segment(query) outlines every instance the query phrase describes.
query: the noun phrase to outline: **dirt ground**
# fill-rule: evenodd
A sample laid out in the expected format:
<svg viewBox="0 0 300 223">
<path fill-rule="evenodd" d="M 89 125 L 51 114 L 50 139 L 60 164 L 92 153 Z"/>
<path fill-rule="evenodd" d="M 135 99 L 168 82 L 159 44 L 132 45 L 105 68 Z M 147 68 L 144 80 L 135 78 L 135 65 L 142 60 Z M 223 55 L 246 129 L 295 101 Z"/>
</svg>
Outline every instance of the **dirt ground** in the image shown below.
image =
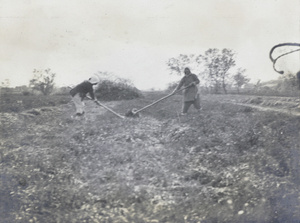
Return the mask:
<svg viewBox="0 0 300 223">
<path fill-rule="evenodd" d="M 247 107 L 251 107 L 262 111 L 272 111 L 286 114 L 290 115 L 299 116 L 300 110 L 300 97 L 283 97 L 261 96 L 257 96 L 237 95 L 229 95 L 225 96 L 221 96 L 223 102 L 225 102 L 240 105 Z M 217 101 L 218 96 L 214 96 L 213 99 L 214 97 Z"/>
<path fill-rule="evenodd" d="M 37 108 L 13 113 L 1 113 L 0 182 L 0 222 L 169 222 L 300 222 L 300 167 L 300 116 L 300 98 L 287 98 L 232 95 L 205 95 L 201 97 L 202 110 L 199 114 L 192 107 L 187 116 L 180 116 L 181 96 L 177 95 L 142 112 L 140 117 L 121 119 L 90 101 L 86 101 L 86 116 L 73 119 L 74 107 L 71 102 L 64 105 Z M 109 107 L 123 115 L 132 108 L 140 108 L 163 96 L 162 93 L 149 92 L 141 99 L 104 103 Z"/>
</svg>

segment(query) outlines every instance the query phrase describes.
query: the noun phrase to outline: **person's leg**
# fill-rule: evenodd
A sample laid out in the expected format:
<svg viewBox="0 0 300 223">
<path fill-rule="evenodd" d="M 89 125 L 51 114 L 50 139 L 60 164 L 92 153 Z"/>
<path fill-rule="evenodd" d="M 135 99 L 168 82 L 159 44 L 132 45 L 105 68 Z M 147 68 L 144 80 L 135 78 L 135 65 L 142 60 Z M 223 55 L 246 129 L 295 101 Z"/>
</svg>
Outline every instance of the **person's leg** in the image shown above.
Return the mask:
<svg viewBox="0 0 300 223">
<path fill-rule="evenodd" d="M 187 114 L 187 112 L 189 108 L 191 105 L 192 103 L 193 105 L 193 101 L 186 101 L 183 103 L 182 114 Z"/>
<path fill-rule="evenodd" d="M 200 97 L 200 96 L 201 95 L 197 94 L 196 98 L 193 104 L 196 110 L 197 109 L 199 112 L 201 110 Z"/>
<path fill-rule="evenodd" d="M 80 94 L 76 94 L 73 98 L 73 101 L 75 105 L 76 109 L 76 115 L 83 115 L 84 113 L 84 105 L 83 101 L 82 101 L 80 96 L 78 95 Z"/>
</svg>

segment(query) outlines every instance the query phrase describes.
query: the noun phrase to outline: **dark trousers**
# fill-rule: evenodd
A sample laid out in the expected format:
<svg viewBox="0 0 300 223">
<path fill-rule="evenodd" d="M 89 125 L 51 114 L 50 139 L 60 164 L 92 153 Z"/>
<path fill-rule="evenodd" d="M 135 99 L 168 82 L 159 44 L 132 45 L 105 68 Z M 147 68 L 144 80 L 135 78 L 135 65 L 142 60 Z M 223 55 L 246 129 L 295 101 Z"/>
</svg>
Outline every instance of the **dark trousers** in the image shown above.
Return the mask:
<svg viewBox="0 0 300 223">
<path fill-rule="evenodd" d="M 192 105 L 196 108 L 194 109 L 200 110 L 201 106 L 200 105 L 200 97 L 198 93 L 195 99 L 196 100 L 190 101 L 185 101 L 183 104 L 182 113 L 187 113 L 188 110 L 191 105 Z"/>
</svg>

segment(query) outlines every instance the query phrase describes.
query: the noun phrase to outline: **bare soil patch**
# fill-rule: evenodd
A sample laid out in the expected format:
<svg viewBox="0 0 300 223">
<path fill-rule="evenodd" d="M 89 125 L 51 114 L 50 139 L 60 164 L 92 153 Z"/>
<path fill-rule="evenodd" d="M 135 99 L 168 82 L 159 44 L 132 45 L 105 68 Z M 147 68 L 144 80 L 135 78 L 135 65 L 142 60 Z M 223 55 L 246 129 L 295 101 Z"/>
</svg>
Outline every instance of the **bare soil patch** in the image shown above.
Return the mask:
<svg viewBox="0 0 300 223">
<path fill-rule="evenodd" d="M 178 115 L 181 108 L 181 96 L 177 95 L 162 103 L 152 107 L 142 113 L 140 118 L 122 120 L 90 101 L 86 101 L 86 117 L 78 119 L 70 118 L 74 111 L 72 103 L 49 107 L 39 107 L 16 113 L 1 113 L 0 182 L 0 214 L 6 222 L 238 222 L 299 222 L 300 196 L 299 192 L 300 176 L 299 170 L 300 144 L 300 120 L 298 116 L 277 112 L 262 111 L 255 108 L 241 106 L 237 103 L 250 104 L 251 98 L 235 96 L 202 96 L 202 113 L 196 113 L 192 108 L 187 116 L 182 117 Z M 131 108 L 140 108 L 161 97 L 162 93 L 150 93 L 143 98 L 129 101 L 109 102 L 104 104 L 123 114 Z"/>
</svg>

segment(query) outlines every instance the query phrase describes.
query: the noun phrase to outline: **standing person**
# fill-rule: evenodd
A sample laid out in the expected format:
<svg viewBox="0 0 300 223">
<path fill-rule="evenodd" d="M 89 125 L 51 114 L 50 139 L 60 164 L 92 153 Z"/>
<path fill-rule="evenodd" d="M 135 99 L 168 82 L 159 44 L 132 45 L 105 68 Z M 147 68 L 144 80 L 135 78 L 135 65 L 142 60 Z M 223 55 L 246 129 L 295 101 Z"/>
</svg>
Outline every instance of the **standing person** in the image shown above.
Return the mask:
<svg viewBox="0 0 300 223">
<path fill-rule="evenodd" d="M 76 116 L 81 116 L 85 113 L 84 110 L 84 105 L 83 100 L 86 96 L 88 92 L 90 96 L 94 101 L 97 101 L 94 91 L 93 86 L 98 84 L 99 81 L 98 77 L 94 76 L 83 82 L 74 87 L 70 92 L 71 96 L 76 108 Z"/>
<path fill-rule="evenodd" d="M 182 87 L 188 87 L 184 90 L 183 95 L 183 100 L 182 115 L 186 115 L 190 106 L 193 104 L 195 108 L 199 111 L 201 110 L 200 101 L 200 97 L 197 86 L 200 82 L 197 76 L 191 72 L 189 68 L 185 68 L 184 71 L 185 76 L 183 77 L 177 87 L 174 89 L 173 94 Z"/>
</svg>

